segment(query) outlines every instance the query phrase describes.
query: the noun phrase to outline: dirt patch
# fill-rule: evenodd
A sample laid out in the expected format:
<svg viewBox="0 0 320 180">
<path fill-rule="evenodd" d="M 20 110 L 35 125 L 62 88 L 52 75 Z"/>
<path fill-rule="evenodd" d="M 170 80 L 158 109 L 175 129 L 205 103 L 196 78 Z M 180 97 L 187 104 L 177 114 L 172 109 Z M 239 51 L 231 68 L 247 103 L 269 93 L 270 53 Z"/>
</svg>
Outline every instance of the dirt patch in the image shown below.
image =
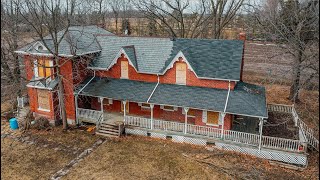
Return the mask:
<svg viewBox="0 0 320 180">
<path fill-rule="evenodd" d="M 292 115 L 287 113 L 271 112 L 269 112 L 268 115 L 268 120 L 266 124 L 264 124 L 263 129 L 263 135 L 275 137 L 285 138 L 290 139 L 294 139 L 299 140 L 298 132 L 299 133 L 298 127 L 295 127 L 294 124 Z"/>
<path fill-rule="evenodd" d="M 236 153 L 218 150 L 211 152 L 202 147 L 173 143 L 171 141 L 140 137 L 131 137 L 109 140 L 82 161 L 64 177 L 61 179 L 309 179 L 303 173 L 269 165 L 268 161 L 251 157 Z M 207 163 L 197 161 L 202 160 Z"/>
</svg>

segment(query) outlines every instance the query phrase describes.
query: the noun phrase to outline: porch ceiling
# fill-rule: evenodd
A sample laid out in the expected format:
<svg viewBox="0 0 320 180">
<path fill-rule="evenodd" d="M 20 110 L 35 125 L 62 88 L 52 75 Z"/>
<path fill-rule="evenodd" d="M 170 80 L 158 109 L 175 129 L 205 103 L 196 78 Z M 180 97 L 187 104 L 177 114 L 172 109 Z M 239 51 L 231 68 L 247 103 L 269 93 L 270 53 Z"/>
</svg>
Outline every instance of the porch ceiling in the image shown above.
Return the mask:
<svg viewBox="0 0 320 180">
<path fill-rule="evenodd" d="M 215 111 L 223 112 L 228 92 L 227 90 L 179 85 L 171 84 L 159 84 L 153 94 L 152 93 L 156 85 L 156 83 L 152 83 L 122 79 L 99 78 L 97 77 L 86 86 L 80 94 L 81 95 L 110 98 L 120 100 L 126 100 L 136 102 L 147 102 L 148 98 L 152 94 L 149 103 L 177 106 L 182 107 L 188 107 L 198 109 L 205 109 Z M 229 100 L 227 106 L 226 113 L 237 114 L 246 116 L 250 116 L 268 118 L 267 111 L 265 93 L 265 89 L 262 87 L 241 82 L 238 82 L 234 90 L 231 90 Z M 88 81 L 84 81 L 85 85 Z"/>
</svg>

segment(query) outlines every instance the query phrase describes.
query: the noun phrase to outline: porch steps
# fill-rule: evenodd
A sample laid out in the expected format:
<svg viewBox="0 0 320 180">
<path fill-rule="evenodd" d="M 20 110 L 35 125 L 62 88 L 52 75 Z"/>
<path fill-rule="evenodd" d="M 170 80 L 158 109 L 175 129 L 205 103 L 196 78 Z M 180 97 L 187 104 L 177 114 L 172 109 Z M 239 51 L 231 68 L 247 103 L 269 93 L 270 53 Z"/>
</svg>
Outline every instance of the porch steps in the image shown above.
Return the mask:
<svg viewBox="0 0 320 180">
<path fill-rule="evenodd" d="M 123 130 L 122 125 L 111 124 L 106 122 L 101 122 L 97 130 L 96 134 L 109 137 L 120 137 L 122 133 Z"/>
</svg>

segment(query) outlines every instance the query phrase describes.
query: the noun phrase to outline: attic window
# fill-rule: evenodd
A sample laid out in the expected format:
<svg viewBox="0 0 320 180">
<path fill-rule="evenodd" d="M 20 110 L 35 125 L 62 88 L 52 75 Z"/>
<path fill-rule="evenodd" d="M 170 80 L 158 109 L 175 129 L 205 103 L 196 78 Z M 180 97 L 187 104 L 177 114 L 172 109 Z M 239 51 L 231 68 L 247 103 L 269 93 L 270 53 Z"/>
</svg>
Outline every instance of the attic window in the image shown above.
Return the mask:
<svg viewBox="0 0 320 180">
<path fill-rule="evenodd" d="M 43 46 L 39 45 L 37 46 L 37 50 L 42 51 L 44 49 Z"/>
</svg>

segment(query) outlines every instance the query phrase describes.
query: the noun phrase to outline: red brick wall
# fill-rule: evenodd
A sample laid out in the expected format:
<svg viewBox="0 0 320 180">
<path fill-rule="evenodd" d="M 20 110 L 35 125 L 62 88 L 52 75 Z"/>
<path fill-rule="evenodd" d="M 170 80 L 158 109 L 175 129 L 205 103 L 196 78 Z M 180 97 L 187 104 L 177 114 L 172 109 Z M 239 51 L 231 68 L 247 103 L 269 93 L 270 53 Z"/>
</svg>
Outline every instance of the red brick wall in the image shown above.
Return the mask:
<svg viewBox="0 0 320 180">
<path fill-rule="evenodd" d="M 48 91 L 48 95 L 50 106 L 50 112 L 44 111 L 39 110 L 38 107 L 37 89 L 33 88 L 26 88 L 28 89 L 29 101 L 30 110 L 35 113 L 40 114 L 46 117 L 50 120 L 55 120 L 55 116 L 54 109 L 52 101 L 53 97 L 53 95 L 51 91 Z"/>
<path fill-rule="evenodd" d="M 186 115 L 182 114 L 183 108 L 179 107 L 177 111 L 166 111 L 161 109 L 159 105 L 155 105 L 153 111 L 153 115 L 154 119 L 159 119 L 172 121 L 184 123 L 185 121 L 185 116 Z M 149 118 L 151 117 L 151 110 L 143 109 L 137 104 L 139 103 L 129 102 L 129 111 L 128 115 L 132 115 L 144 117 Z M 206 124 L 202 122 L 202 110 L 195 110 L 195 117 L 188 117 L 188 124 L 193 124 L 197 125 L 206 126 Z M 121 112 L 121 104 L 122 102 L 117 100 L 113 100 L 113 104 L 111 105 L 104 105 L 104 111 L 107 112 Z M 224 129 L 228 130 L 231 129 L 232 121 L 232 115 L 228 114 L 225 116 L 224 123 Z M 92 109 L 100 110 L 100 103 L 98 102 L 98 98 L 93 98 L 91 103 Z M 221 128 L 221 125 L 218 127 Z"/>
<path fill-rule="evenodd" d="M 187 85 L 189 86 L 193 86 L 206 87 L 213 88 L 228 89 L 228 86 L 229 82 L 227 81 L 218 80 L 202 79 L 198 79 L 194 73 L 189 69 L 187 69 Z M 120 78 L 121 74 L 121 61 L 128 61 L 127 58 L 126 58 L 122 55 L 117 61 L 117 63 L 111 67 L 108 71 L 97 71 L 96 76 L 105 77 Z M 129 79 L 139 81 L 153 82 L 157 82 L 158 78 L 157 75 L 149 74 L 137 73 L 137 72 L 130 64 L 128 69 L 129 73 Z M 173 84 L 177 83 L 176 82 L 176 63 L 174 63 L 173 67 L 167 71 L 164 75 L 160 75 L 159 77 L 160 83 Z M 235 83 L 236 82 L 231 82 L 231 89 L 234 89 Z"/>
<path fill-rule="evenodd" d="M 74 87 L 73 82 L 72 61 L 68 59 L 62 58 L 60 64 L 62 64 L 62 66 L 60 68 L 60 73 L 63 77 L 64 95 L 66 114 L 68 119 L 76 120 L 75 119 L 75 108 L 73 90 Z"/>
</svg>

